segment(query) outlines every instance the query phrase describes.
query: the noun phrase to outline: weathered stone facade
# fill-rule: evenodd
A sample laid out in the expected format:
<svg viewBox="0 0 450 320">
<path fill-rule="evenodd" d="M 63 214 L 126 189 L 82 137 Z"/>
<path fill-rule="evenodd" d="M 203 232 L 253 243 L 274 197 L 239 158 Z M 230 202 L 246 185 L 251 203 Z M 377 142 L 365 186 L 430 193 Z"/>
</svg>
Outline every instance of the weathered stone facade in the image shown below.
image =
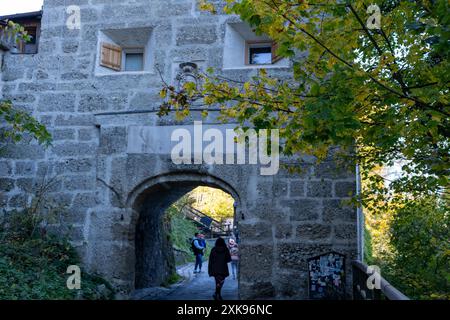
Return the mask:
<svg viewBox="0 0 450 320">
<path fill-rule="evenodd" d="M 164 241 L 161 237 L 160 218 L 165 208 L 178 197 L 198 185 L 207 185 L 223 189 L 234 197 L 241 240 L 241 272 L 239 281 L 240 295 L 243 299 L 264 298 L 304 299 L 308 297 L 308 280 L 307 259 L 332 250 L 345 254 L 348 262 L 357 258 L 357 210 L 343 206 L 341 202 L 355 190 L 355 173 L 338 170 L 333 162 L 306 166 L 302 174 L 289 174 L 284 169 L 274 176 L 261 176 L 258 165 L 174 165 L 165 151 L 134 153 L 128 152 L 130 126 L 163 127 L 190 125 L 194 119 L 202 119 L 198 111 L 183 122 L 175 122 L 173 115 L 159 119 L 156 114 L 160 102 L 159 93 L 161 82 L 156 66 L 165 79 L 173 81 L 179 63 L 192 61 L 203 67 L 215 67 L 227 77 L 242 80 L 255 74 L 255 68 L 222 70 L 223 43 L 226 24 L 239 19 L 225 15 L 212 16 L 197 9 L 194 0 L 138 0 L 125 2 L 117 0 L 45 0 L 39 53 L 35 55 L 21 55 L 5 54 L 1 75 L 1 97 L 12 100 L 15 105 L 31 112 L 51 130 L 54 140 L 52 147 L 45 150 L 33 142 L 7 147 L 0 161 L 0 199 L 3 208 L 10 210 L 22 207 L 31 200 L 34 185 L 45 175 L 58 177 L 58 182 L 50 194 L 53 199 L 69 208 L 66 223 L 72 223 L 71 237 L 81 254 L 86 268 L 100 272 L 123 290 L 158 284 L 165 271 L 155 272 L 160 278 L 154 280 L 148 271 L 160 267 L 169 259 L 164 253 Z M 152 27 L 154 71 L 104 75 L 95 74 L 98 51 L 98 36 L 101 29 Z M 81 30 L 69 30 L 65 25 L 67 17 L 65 5 L 81 6 Z M 289 77 L 290 69 L 283 67 L 268 70 L 279 77 Z M 203 123 L 220 126 L 212 113 Z M 350 293 L 351 270 L 347 262 L 347 284 Z"/>
</svg>

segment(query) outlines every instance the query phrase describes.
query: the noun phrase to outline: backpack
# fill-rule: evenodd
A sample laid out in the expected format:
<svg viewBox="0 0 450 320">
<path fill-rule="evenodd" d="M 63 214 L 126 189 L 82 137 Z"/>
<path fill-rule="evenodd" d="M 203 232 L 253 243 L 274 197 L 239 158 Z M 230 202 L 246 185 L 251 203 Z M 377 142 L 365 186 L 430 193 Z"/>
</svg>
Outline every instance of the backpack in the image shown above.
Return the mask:
<svg viewBox="0 0 450 320">
<path fill-rule="evenodd" d="M 239 250 L 237 246 L 233 246 L 229 248 L 230 253 L 232 260 L 236 261 L 239 260 Z"/>
<path fill-rule="evenodd" d="M 196 238 L 192 240 L 191 243 L 191 248 L 192 252 L 196 255 L 197 254 L 203 253 L 203 250 L 198 249 L 195 245 L 194 242 L 195 240 L 199 240 L 200 239 L 196 239 Z M 199 243 L 200 245 L 200 242 Z"/>
</svg>

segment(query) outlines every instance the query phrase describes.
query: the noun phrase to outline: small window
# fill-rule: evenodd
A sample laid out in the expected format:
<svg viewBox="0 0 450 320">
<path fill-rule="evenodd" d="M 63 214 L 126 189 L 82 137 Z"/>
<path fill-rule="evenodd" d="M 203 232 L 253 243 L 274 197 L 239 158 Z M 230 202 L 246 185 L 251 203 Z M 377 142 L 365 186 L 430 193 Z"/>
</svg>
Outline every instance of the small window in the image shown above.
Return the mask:
<svg viewBox="0 0 450 320">
<path fill-rule="evenodd" d="M 18 50 L 14 53 L 27 54 L 36 54 L 38 51 L 38 27 L 36 26 L 25 26 L 24 29 L 29 39 L 28 41 L 20 40 L 16 45 L 16 49 Z"/>
<path fill-rule="evenodd" d="M 144 49 L 138 48 L 122 48 L 118 46 L 112 44 L 106 43 L 102 43 L 102 48 L 100 65 L 107 68 L 117 71 L 127 71 L 131 72 L 136 71 L 144 71 Z"/>
<path fill-rule="evenodd" d="M 248 49 L 248 58 L 249 56 L 248 64 L 252 65 L 271 64 L 272 62 L 272 47 L 270 43 L 265 43 L 263 44 L 249 44 Z"/>
<path fill-rule="evenodd" d="M 279 49 L 277 41 L 264 34 L 256 34 L 254 29 L 244 22 L 230 22 L 226 23 L 224 39 L 223 58 L 223 70 L 234 69 L 248 69 L 271 68 L 286 68 L 290 67 L 291 63 L 289 59 L 280 55 L 285 49 L 285 45 L 281 41 Z"/>
<path fill-rule="evenodd" d="M 100 55 L 96 58 L 98 63 L 96 64 L 95 71 L 95 75 L 104 75 L 111 74 L 152 72 L 154 60 L 154 47 L 152 44 L 153 39 L 151 36 L 152 32 L 152 28 L 148 27 L 141 28 L 109 29 L 99 31 L 98 43 L 100 48 Z"/>
<path fill-rule="evenodd" d="M 125 68 L 124 71 L 143 71 L 144 69 L 144 56 L 143 51 L 137 52 L 134 51 L 130 52 L 125 51 L 125 65 L 124 63 Z"/>
<path fill-rule="evenodd" d="M 274 64 L 280 60 L 281 60 L 281 57 L 277 56 L 276 52 L 278 47 L 275 42 L 256 42 L 246 41 L 246 59 L 245 63 L 248 65 L 267 65 Z"/>
</svg>

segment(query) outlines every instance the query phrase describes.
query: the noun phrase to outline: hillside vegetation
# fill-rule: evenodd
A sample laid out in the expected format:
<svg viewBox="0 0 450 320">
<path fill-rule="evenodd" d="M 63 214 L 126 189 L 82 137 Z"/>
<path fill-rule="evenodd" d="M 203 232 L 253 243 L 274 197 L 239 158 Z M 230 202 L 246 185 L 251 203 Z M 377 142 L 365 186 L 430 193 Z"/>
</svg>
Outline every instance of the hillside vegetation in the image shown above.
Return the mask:
<svg viewBox="0 0 450 320">
<path fill-rule="evenodd" d="M 75 249 L 65 238 L 47 235 L 47 230 L 40 226 L 42 222 L 39 215 L 31 213 L 28 209 L 22 212 L 8 213 L 0 222 L 0 300 L 63 300 L 80 299 L 93 300 L 114 298 L 114 291 L 110 284 L 98 276 L 84 272 Z M 77 265 L 81 267 L 81 290 L 68 290 L 67 281 L 70 274 L 65 273 L 69 265 Z"/>
</svg>

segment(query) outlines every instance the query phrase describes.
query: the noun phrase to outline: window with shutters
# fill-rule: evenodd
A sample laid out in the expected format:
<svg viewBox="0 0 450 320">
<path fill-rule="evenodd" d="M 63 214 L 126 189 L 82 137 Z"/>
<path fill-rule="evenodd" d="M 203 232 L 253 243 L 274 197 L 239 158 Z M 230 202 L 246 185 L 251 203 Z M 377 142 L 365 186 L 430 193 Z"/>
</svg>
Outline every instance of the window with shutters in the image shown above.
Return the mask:
<svg viewBox="0 0 450 320">
<path fill-rule="evenodd" d="M 99 56 L 95 71 L 97 75 L 109 75 L 114 74 L 152 72 L 153 60 L 152 32 L 151 28 L 127 28 L 125 29 L 110 29 L 101 31 L 99 37 Z"/>
<path fill-rule="evenodd" d="M 223 61 L 223 69 L 266 68 L 278 68 L 289 67 L 289 60 L 281 57 L 277 55 L 277 51 L 278 47 L 276 43 L 267 36 L 263 35 L 256 35 L 254 31 L 245 23 L 231 23 L 226 25 Z"/>
<path fill-rule="evenodd" d="M 109 68 L 113 70 L 120 71 L 122 70 L 122 48 L 118 46 L 108 43 L 102 43 L 101 46 L 101 60 L 100 64 L 104 67 Z"/>
</svg>

